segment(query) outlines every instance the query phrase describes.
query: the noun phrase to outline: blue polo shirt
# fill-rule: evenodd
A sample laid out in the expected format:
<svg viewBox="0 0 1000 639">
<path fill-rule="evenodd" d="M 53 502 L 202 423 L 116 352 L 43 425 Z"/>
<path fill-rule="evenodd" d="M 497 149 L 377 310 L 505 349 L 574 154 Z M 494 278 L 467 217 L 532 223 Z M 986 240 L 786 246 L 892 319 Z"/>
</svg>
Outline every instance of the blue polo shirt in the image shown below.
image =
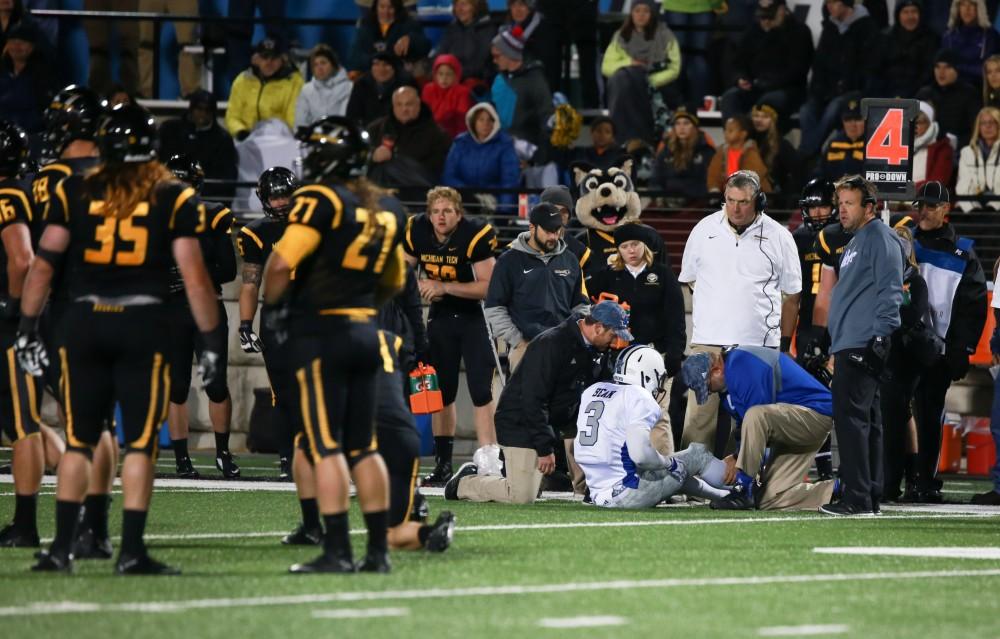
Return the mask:
<svg viewBox="0 0 1000 639">
<path fill-rule="evenodd" d="M 774 349 L 755 346 L 740 346 L 726 353 L 724 373 L 727 389 L 721 396 L 728 412 L 741 424 L 748 410 L 755 406 L 783 403 L 796 405 L 811 409 L 823 415 L 832 417 L 832 392 L 818 381 L 789 356 Z"/>
</svg>

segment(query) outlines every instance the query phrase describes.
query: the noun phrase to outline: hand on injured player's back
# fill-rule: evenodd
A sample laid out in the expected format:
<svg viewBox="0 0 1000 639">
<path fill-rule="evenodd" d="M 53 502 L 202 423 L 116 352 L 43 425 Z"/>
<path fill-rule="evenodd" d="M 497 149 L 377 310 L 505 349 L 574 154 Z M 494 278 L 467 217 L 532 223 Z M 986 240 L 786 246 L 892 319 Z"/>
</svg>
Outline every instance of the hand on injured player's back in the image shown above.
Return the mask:
<svg viewBox="0 0 1000 639">
<path fill-rule="evenodd" d="M 727 485 L 731 485 L 735 482 L 737 473 L 736 460 L 735 456 L 731 455 L 725 457 L 723 461 L 725 465 L 725 473 L 722 481 Z"/>
<path fill-rule="evenodd" d="M 555 456 L 553 452 L 548 455 L 543 457 L 539 457 L 537 466 L 539 471 L 544 475 L 549 475 L 555 470 Z"/>
</svg>

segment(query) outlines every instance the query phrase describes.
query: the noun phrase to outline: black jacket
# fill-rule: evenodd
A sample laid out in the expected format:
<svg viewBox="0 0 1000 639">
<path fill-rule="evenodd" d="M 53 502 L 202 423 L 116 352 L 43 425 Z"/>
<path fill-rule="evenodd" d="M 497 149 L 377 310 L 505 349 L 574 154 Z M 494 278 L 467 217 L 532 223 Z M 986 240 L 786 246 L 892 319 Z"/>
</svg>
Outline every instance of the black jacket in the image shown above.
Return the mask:
<svg viewBox="0 0 1000 639">
<path fill-rule="evenodd" d="M 661 189 L 670 195 L 676 195 L 691 198 L 707 197 L 707 173 L 709 165 L 716 151 L 708 142 L 704 134 L 699 132 L 700 137 L 688 167 L 680 169 L 674 167 L 672 154 L 667 146 L 657 155 L 654 165 L 654 174 L 653 179 L 656 187 Z"/>
<path fill-rule="evenodd" d="M 492 62 L 491 43 L 497 32 L 497 26 L 487 13 L 466 26 L 458 20 L 453 20 L 446 28 L 436 48 L 436 54 L 451 54 L 457 57 L 462 65 L 462 76 L 468 78 L 477 78 L 485 81 L 492 79 L 496 72 Z"/>
<path fill-rule="evenodd" d="M 387 116 L 369 124 L 368 131 L 374 148 L 382 144 L 384 138 L 393 138 L 392 149 L 394 156 L 401 155 L 415 160 L 430 174 L 440 178 L 452 139 L 436 123 L 428 106 L 422 103 L 418 117 L 412 121 L 402 124 L 391 111 Z"/>
<path fill-rule="evenodd" d="M 844 33 L 840 33 L 837 24 L 828 18 L 824 20 L 821 35 L 815 53 L 809 92 L 810 96 L 825 100 L 853 91 L 864 91 L 870 87 L 873 70 L 868 56 L 875 46 L 878 33 L 875 22 L 868 14 L 862 5 L 856 4 L 852 21 Z"/>
<path fill-rule="evenodd" d="M 603 292 L 617 295 L 620 303 L 625 301 L 629 306 L 629 325 L 636 342 L 653 345 L 659 352 L 664 353 L 671 373 L 676 372 L 687 344 L 684 299 L 682 291 L 672 269 L 662 264 L 655 263 L 635 277 L 626 269 L 618 271 L 607 269 L 593 276 L 588 283 L 588 291 L 594 300 Z"/>
<path fill-rule="evenodd" d="M 960 250 L 956 244 L 958 237 L 953 227 L 946 223 L 941 228 L 930 231 L 924 231 L 916 227 L 913 238 L 924 248 L 957 256 L 966 261 L 965 268 L 953 298 L 950 323 L 945 337 L 946 347 L 946 355 L 950 352 L 971 354 L 975 352 L 986 321 L 987 310 L 987 288 L 984 272 L 974 249 Z"/>
<path fill-rule="evenodd" d="M 920 89 L 915 96 L 917 100 L 923 100 L 931 103 L 935 110 L 935 119 L 943 131 L 957 136 L 959 150 L 968 144 L 972 128 L 981 105 L 982 99 L 980 90 L 961 80 L 957 80 L 954 84 L 942 87 L 934 81 Z"/>
<path fill-rule="evenodd" d="M 880 44 L 880 61 L 877 66 L 883 71 L 879 75 L 880 82 L 879 93 L 886 97 L 912 98 L 920 88 L 932 80 L 933 60 L 940 43 L 940 37 L 925 24 L 921 10 L 921 21 L 914 31 L 906 31 L 899 24 L 899 8 L 896 8 L 896 23 L 883 34 Z"/>
<path fill-rule="evenodd" d="M 378 312 L 377 323 L 379 327 L 402 337 L 407 350 L 413 353 L 416 361 L 426 357 L 429 351 L 428 339 L 423 319 L 423 310 L 415 270 L 411 268 L 408 270 L 404 289 L 382 307 Z"/>
<path fill-rule="evenodd" d="M 369 72 L 357 80 L 353 86 L 346 110 L 345 116 L 363 126 L 367 127 L 371 122 L 391 114 L 391 97 L 393 92 L 400 87 L 406 85 L 415 86 L 409 74 L 405 72 L 400 64 L 396 64 L 394 78 L 385 84 L 378 84 Z"/>
<path fill-rule="evenodd" d="M 540 457 L 553 453 L 557 440 L 556 430 L 563 439 L 575 435 L 575 426 L 582 391 L 590 385 L 608 377 L 603 356 L 585 344 L 576 315 L 542 333 L 530 342 L 522 360 L 505 386 L 500 396 L 495 417 L 497 437 L 499 445 L 534 449 Z"/>
<path fill-rule="evenodd" d="M 763 92 L 782 90 L 797 90 L 804 91 L 814 51 L 812 35 L 808 27 L 800 22 L 792 15 L 788 15 L 781 27 L 765 32 L 756 21 L 744 33 L 736 62 L 736 76 L 752 81 L 756 90 Z"/>
<path fill-rule="evenodd" d="M 187 116 L 185 117 L 164 121 L 158 136 L 160 141 L 159 156 L 164 162 L 174 155 L 186 155 L 200 163 L 208 180 L 224 180 L 235 181 L 237 177 L 238 158 L 232 137 L 214 118 L 210 127 L 199 131 Z M 207 184 L 203 188 L 201 195 L 207 199 L 231 199 L 234 195 L 234 186 Z"/>
</svg>

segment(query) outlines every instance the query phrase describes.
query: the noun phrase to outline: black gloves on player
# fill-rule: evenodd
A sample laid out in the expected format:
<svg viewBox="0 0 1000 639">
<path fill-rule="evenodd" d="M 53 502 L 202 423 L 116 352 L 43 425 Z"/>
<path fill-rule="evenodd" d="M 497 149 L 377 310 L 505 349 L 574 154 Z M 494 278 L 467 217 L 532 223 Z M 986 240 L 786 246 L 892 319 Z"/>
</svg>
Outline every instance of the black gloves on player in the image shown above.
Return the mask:
<svg viewBox="0 0 1000 639">
<path fill-rule="evenodd" d="M 240 347 L 246 353 L 257 353 L 262 352 L 262 347 L 260 339 L 257 334 L 253 331 L 252 320 L 248 321 L 241 321 L 239 327 Z"/>
</svg>

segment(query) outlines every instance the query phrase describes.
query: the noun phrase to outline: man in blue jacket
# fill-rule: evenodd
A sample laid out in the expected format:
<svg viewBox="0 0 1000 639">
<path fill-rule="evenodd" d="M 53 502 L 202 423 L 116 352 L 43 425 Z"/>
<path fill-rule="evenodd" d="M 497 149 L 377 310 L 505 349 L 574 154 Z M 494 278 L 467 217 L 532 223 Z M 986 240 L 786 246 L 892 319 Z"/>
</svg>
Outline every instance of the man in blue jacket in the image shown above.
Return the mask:
<svg viewBox="0 0 1000 639">
<path fill-rule="evenodd" d="M 738 456 L 725 457 L 726 470 L 725 483 L 735 485 L 730 495 L 711 503 L 712 509 L 739 510 L 758 508 L 769 510 L 813 510 L 830 501 L 834 488 L 834 479 L 812 483 L 802 481 L 811 466 L 814 456 L 831 432 L 833 407 L 830 391 L 786 354 L 775 349 L 756 346 L 740 346 L 717 352 L 696 353 L 687 358 L 682 366 L 682 377 L 701 405 L 707 401 L 710 393 L 719 392 L 724 406 L 737 422 L 740 445 Z M 770 448 L 770 458 L 765 461 L 765 450 Z"/>
</svg>

